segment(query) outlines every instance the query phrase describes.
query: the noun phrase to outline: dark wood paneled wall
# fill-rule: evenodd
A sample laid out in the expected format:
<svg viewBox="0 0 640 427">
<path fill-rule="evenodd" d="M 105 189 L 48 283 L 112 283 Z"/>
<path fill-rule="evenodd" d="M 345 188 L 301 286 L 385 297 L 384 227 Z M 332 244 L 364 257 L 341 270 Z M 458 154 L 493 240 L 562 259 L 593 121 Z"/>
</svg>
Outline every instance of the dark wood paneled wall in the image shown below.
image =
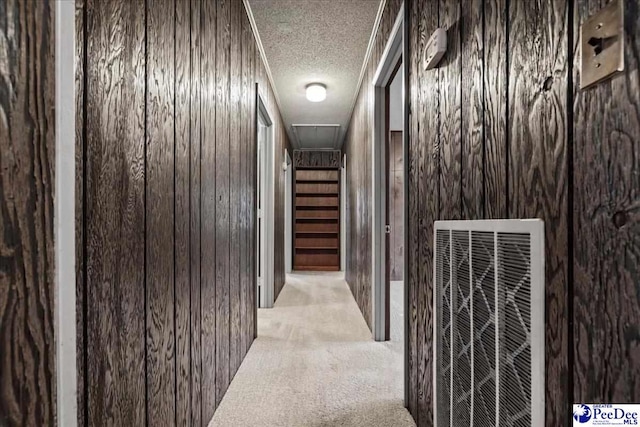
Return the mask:
<svg viewBox="0 0 640 427">
<path fill-rule="evenodd" d="M 54 1 L 11 0 L 2 2 L 0 17 L 0 426 L 28 426 L 55 425 L 56 383 L 54 324 L 54 169 L 55 147 L 54 119 L 55 87 L 54 54 Z"/>
<path fill-rule="evenodd" d="M 347 199 L 349 204 L 347 211 L 350 233 L 347 237 L 349 250 L 346 255 L 346 279 L 368 325 L 372 328 L 371 285 L 371 247 L 372 243 L 371 228 L 372 215 L 371 206 L 371 149 L 373 114 L 373 95 L 371 83 L 402 2 L 401 0 L 389 0 L 386 4 L 371 56 L 367 65 L 363 81 L 345 141 L 343 150 L 349 160 L 347 171 Z"/>
<path fill-rule="evenodd" d="M 150 0 L 86 0 L 76 2 L 77 12 L 77 212 L 79 425 L 207 425 L 256 335 L 255 310 L 255 194 L 256 170 L 255 131 L 255 81 L 269 109 L 276 129 L 276 171 L 289 143 L 242 1 Z M 276 179 L 276 292 L 284 285 L 284 175 Z"/>
<path fill-rule="evenodd" d="M 588 90 L 579 91 L 579 24 L 606 3 L 602 0 L 507 1 L 503 0 L 406 1 L 410 48 L 408 97 L 410 108 L 407 208 L 409 212 L 408 282 L 409 300 L 409 410 L 420 425 L 432 425 L 432 258 L 433 220 L 444 219 L 514 218 L 537 217 L 546 220 L 546 426 L 570 425 L 569 407 L 572 402 L 637 402 L 640 398 L 640 360 L 638 356 L 640 329 L 640 219 L 637 207 L 640 203 L 640 55 L 640 0 L 625 0 L 626 27 L 626 72 Z M 350 248 L 347 258 L 347 280 L 367 322 L 371 322 L 370 277 L 371 242 L 370 175 L 373 108 L 370 82 L 399 9 L 399 1 L 388 1 L 343 148 L 349 157 L 348 184 Z M 448 30 L 449 50 L 436 70 L 424 71 L 421 65 L 421 53 L 431 33 L 440 26 Z"/>
<path fill-rule="evenodd" d="M 293 154 L 293 162 L 294 168 L 340 168 L 341 164 L 341 150 L 320 150 L 316 151 L 310 150 L 295 150 Z"/>
<path fill-rule="evenodd" d="M 625 30 L 626 34 L 625 65 L 626 72 L 620 76 L 585 91 L 577 90 L 579 57 L 575 56 L 573 71 L 573 131 L 572 162 L 573 174 L 569 176 L 573 199 L 573 233 L 571 238 L 573 277 L 573 338 L 569 344 L 573 346 L 574 374 L 573 383 L 574 401 L 640 402 L 640 129 L 640 0 L 625 0 Z M 575 28 L 602 5 L 600 1 L 584 0 L 576 4 L 571 23 Z M 574 29 L 572 44 L 574 52 L 578 53 L 579 35 Z"/>
</svg>

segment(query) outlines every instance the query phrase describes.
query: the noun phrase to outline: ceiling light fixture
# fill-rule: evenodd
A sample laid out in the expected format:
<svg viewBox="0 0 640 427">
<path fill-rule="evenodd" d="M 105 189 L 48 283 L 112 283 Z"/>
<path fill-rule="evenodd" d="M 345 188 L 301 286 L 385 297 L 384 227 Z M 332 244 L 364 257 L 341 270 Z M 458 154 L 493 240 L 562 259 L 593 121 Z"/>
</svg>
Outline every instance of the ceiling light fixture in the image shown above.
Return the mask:
<svg viewBox="0 0 640 427">
<path fill-rule="evenodd" d="M 309 101 L 314 102 L 323 102 L 326 98 L 326 86 L 320 83 L 313 83 L 306 86 L 306 96 Z"/>
</svg>

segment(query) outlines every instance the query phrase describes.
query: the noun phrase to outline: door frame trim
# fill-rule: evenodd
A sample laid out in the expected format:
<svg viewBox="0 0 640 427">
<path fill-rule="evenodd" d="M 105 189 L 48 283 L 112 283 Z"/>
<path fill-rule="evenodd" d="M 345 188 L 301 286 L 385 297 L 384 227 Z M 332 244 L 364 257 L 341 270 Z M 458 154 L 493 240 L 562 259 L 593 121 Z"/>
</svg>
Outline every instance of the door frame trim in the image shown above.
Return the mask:
<svg viewBox="0 0 640 427">
<path fill-rule="evenodd" d="M 375 341 L 384 341 L 386 328 L 385 309 L 387 303 L 385 292 L 386 255 L 385 228 L 386 217 L 385 208 L 387 201 L 387 195 L 384 188 L 385 184 L 386 156 L 385 149 L 387 128 L 386 119 L 386 88 L 389 84 L 398 63 L 403 58 L 404 44 L 404 2 L 400 9 L 372 82 L 374 89 L 374 108 L 372 162 L 372 199 L 373 203 L 372 222 L 372 283 L 373 289 L 372 296 L 374 335 Z M 407 145 L 406 138 L 407 132 L 403 132 L 403 145 Z M 403 99 L 406 86 L 403 81 Z M 404 108 L 403 115 L 406 115 L 406 108 Z"/>
<path fill-rule="evenodd" d="M 404 61 L 402 90 L 403 94 L 403 167 L 404 191 L 403 236 L 405 251 L 408 246 L 408 216 L 407 201 L 409 196 L 408 189 L 409 128 L 409 113 L 407 92 L 409 87 L 409 67 L 406 62 L 409 57 L 409 11 L 403 1 L 372 81 L 374 88 L 374 107 L 372 161 L 372 280 L 373 336 L 376 341 L 385 340 L 385 305 L 387 304 L 385 290 L 385 219 L 386 192 L 384 188 L 386 154 L 384 145 L 386 140 L 385 95 L 386 88 L 399 60 Z M 405 407 L 408 403 L 408 352 L 409 314 L 408 271 L 408 256 L 404 255 L 404 262 L 404 395 Z"/>
<path fill-rule="evenodd" d="M 267 125 L 268 131 L 268 135 L 266 146 L 265 176 L 266 176 L 263 212 L 264 237 L 264 252 L 262 262 L 264 269 L 264 298 L 262 305 L 257 299 L 256 310 L 259 304 L 261 308 L 272 308 L 274 304 L 274 275 L 275 253 L 274 236 L 275 238 L 275 216 L 274 212 L 275 194 L 275 132 L 273 116 L 269 111 L 257 82 L 256 85 L 256 90 L 255 141 L 257 149 L 259 142 L 259 128 L 261 117 Z M 256 199 L 256 246 L 258 246 L 257 208 L 257 196 Z M 258 189 L 258 178 L 256 173 L 256 193 L 259 194 Z M 256 259 L 256 283 L 258 277 L 257 264 L 259 259 Z M 257 155 L 256 164 L 261 160 Z M 256 285 L 256 298 L 258 298 L 257 289 Z M 260 171 L 259 167 L 255 171 Z M 262 250 L 258 247 L 258 251 Z"/>
<path fill-rule="evenodd" d="M 55 2 L 54 20 L 55 32 L 55 143 L 54 223 L 55 293 L 54 307 L 56 320 L 54 326 L 56 376 L 55 380 L 56 394 L 55 410 L 57 414 L 58 425 L 74 427 L 78 424 L 77 392 L 76 295 L 75 188 L 76 173 L 75 160 L 76 103 L 75 76 L 75 4 L 71 2 Z"/>
</svg>

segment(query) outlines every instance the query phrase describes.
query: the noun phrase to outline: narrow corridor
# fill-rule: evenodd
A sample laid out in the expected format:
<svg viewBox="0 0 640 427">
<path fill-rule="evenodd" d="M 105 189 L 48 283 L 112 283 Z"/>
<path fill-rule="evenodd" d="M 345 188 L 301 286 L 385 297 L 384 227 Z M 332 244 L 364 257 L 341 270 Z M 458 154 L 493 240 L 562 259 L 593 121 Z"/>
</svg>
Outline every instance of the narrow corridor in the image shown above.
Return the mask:
<svg viewBox="0 0 640 427">
<path fill-rule="evenodd" d="M 319 427 L 457 427 L 486 426 L 547 427 L 632 425 L 640 419 L 640 0 L 0 0 L 0 427 Z"/>
<path fill-rule="evenodd" d="M 375 342 L 361 314 L 341 273 L 301 273 L 290 275 L 273 309 L 261 309 L 258 313 L 258 335 L 215 414 L 209 426 L 411 426 L 415 425 L 403 402 L 402 341 Z"/>
</svg>

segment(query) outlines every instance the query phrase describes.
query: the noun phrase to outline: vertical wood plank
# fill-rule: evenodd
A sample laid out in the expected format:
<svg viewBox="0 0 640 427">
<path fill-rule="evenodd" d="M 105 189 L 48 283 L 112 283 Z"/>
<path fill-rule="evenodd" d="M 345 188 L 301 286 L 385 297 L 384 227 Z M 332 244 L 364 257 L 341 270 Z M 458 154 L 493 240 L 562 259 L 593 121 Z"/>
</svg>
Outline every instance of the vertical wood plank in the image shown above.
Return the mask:
<svg viewBox="0 0 640 427">
<path fill-rule="evenodd" d="M 202 408 L 201 423 L 206 424 L 212 417 L 216 406 L 216 268 L 216 102 L 216 3 L 203 0 L 201 20 L 201 79 L 202 83 L 201 100 L 201 154 L 201 261 L 201 354 L 201 382 L 202 386 L 201 401 Z"/>
<path fill-rule="evenodd" d="M 640 401 L 640 290 L 640 209 L 640 152 L 637 147 L 640 129 L 640 2 L 636 0 L 625 0 L 626 31 L 625 72 L 586 90 L 579 90 L 579 25 L 604 5 L 605 1 L 583 0 L 575 4 L 573 48 L 576 60 L 574 70 L 575 115 L 573 120 L 574 138 L 574 221 L 573 247 L 574 289 L 573 347 L 575 360 L 574 369 L 574 402 L 632 403 Z"/>
<path fill-rule="evenodd" d="M 176 417 L 175 384 L 176 373 L 175 356 L 175 269 L 175 228 L 174 207 L 175 183 L 174 179 L 175 143 L 174 133 L 175 59 L 175 4 L 173 0 L 147 0 L 147 76 L 146 203 L 146 252 L 147 350 L 147 416 L 149 425 L 175 424 Z"/>
<path fill-rule="evenodd" d="M 460 124 L 461 130 L 461 159 L 462 219 L 482 219 L 484 214 L 484 150 L 483 65 L 483 12 L 484 2 L 480 0 L 461 0 L 460 14 L 461 80 L 461 120 Z"/>
<path fill-rule="evenodd" d="M 87 33 L 86 104 L 86 207 L 86 262 L 87 312 L 87 394 L 88 424 L 142 426 L 146 424 L 145 403 L 145 294 L 144 290 L 145 176 L 145 6 L 140 2 L 86 0 Z"/>
<path fill-rule="evenodd" d="M 249 30 L 248 43 L 248 71 L 249 75 L 248 98 L 248 156 L 249 162 L 247 168 L 247 176 L 249 196 L 248 231 L 248 251 L 250 262 L 249 268 L 250 274 L 248 285 L 247 312 L 246 349 L 249 350 L 257 331 L 254 328 L 256 318 L 257 306 L 256 296 L 257 288 L 256 261 L 256 239 L 257 235 L 256 216 L 256 194 L 257 186 L 256 175 L 257 159 L 255 126 L 256 120 L 256 91 L 255 86 L 257 70 L 256 57 L 257 59 L 256 46 L 253 34 Z"/>
<path fill-rule="evenodd" d="M 230 154 L 230 93 L 230 18 L 231 0 L 218 0 L 217 4 L 216 45 L 216 137 L 215 177 L 216 181 L 215 193 L 216 213 L 215 217 L 216 247 L 215 263 L 216 267 L 215 281 L 216 303 L 216 407 L 218 406 L 229 384 L 229 316 L 230 254 L 230 170 L 229 166 Z"/>
<path fill-rule="evenodd" d="M 200 27 L 202 8 L 202 0 L 190 0 L 191 6 L 190 18 L 191 22 L 191 74 L 190 123 L 190 147 L 189 160 L 191 201 L 190 212 L 191 216 L 190 225 L 190 251 L 191 309 L 190 313 L 191 347 L 191 425 L 196 426 L 202 425 L 202 333 L 201 268 L 201 202 L 202 149 L 201 130 L 202 126 L 201 115 L 201 99 L 203 90 L 200 63 L 202 56 L 201 32 Z"/>
<path fill-rule="evenodd" d="M 242 71 L 241 92 L 242 99 L 240 117 L 240 185 L 242 202 L 241 209 L 240 262 L 240 350 L 242 359 L 246 354 L 247 350 L 248 320 L 249 310 L 248 306 L 251 257 L 249 251 L 249 218 L 250 214 L 249 207 L 250 189 L 248 177 L 248 171 L 250 167 L 249 146 L 251 142 L 249 121 L 251 116 L 249 109 L 251 104 L 250 95 L 251 89 L 249 55 L 249 46 L 252 41 L 250 25 L 243 7 L 240 14 L 241 34 L 241 67 Z"/>
<path fill-rule="evenodd" d="M 440 0 L 439 7 L 439 27 L 447 29 L 447 52 L 438 67 L 440 83 L 439 110 L 441 119 L 439 127 L 440 147 L 440 219 L 460 219 L 462 206 L 461 197 L 461 100 L 462 77 L 461 72 L 461 35 L 460 6 L 459 0 Z M 427 38 L 432 34 L 432 30 L 427 32 Z"/>
<path fill-rule="evenodd" d="M 487 219 L 508 218 L 507 201 L 507 129 L 506 125 L 507 115 L 507 29 L 506 0 L 484 0 L 484 47 L 483 51 L 484 69 L 484 134 L 485 138 L 484 149 L 484 214 Z"/>
<path fill-rule="evenodd" d="M 190 329 L 191 343 L 190 362 L 191 426 L 202 426 L 202 388 L 201 373 L 202 369 L 201 286 L 201 166 L 202 155 L 201 134 L 201 102 L 202 80 L 200 66 L 202 56 L 201 33 L 201 22 L 202 0 L 190 0 L 190 37 L 191 41 L 190 52 L 190 144 L 189 151 L 190 191 L 190 284 L 191 290 L 190 301 Z"/>
<path fill-rule="evenodd" d="M 242 211 L 241 200 L 242 196 L 240 162 L 240 150 L 241 142 L 240 138 L 241 98 L 241 27 L 240 14 L 242 6 L 241 2 L 231 2 L 231 19 L 230 23 L 231 35 L 230 70 L 230 111 L 229 115 L 230 143 L 230 248 L 229 254 L 230 258 L 230 277 L 229 290 L 230 309 L 229 378 L 233 378 L 241 362 L 240 344 L 241 340 L 240 309 L 240 245 L 241 227 L 240 218 Z"/>
<path fill-rule="evenodd" d="M 566 411 L 570 404 L 568 389 L 568 324 L 567 299 L 568 235 L 567 230 L 568 158 L 567 125 L 568 39 L 567 31 L 568 3 L 562 0 L 546 1 L 510 2 L 509 15 L 509 166 L 509 217 L 514 218 L 541 218 L 545 221 L 546 269 L 546 338 L 545 342 L 546 364 L 546 425 L 564 425 L 567 420 Z"/>
<path fill-rule="evenodd" d="M 76 275 L 76 355 L 77 377 L 77 421 L 79 427 L 85 427 L 85 368 L 86 345 L 84 337 L 85 327 L 85 311 L 84 306 L 85 282 L 84 271 L 85 267 L 84 216 L 84 188 L 85 184 L 84 169 L 84 126 L 85 122 L 84 111 L 84 91 L 85 77 L 84 73 L 85 43 L 84 27 L 85 23 L 85 0 L 77 0 L 75 4 L 75 35 L 76 39 L 75 50 L 75 89 L 76 93 L 75 166 L 75 203 Z"/>
<path fill-rule="evenodd" d="M 189 104 L 190 116 L 189 175 L 190 199 L 190 282 L 191 290 L 190 301 L 190 330 L 191 340 L 190 363 L 191 425 L 198 426 L 202 424 L 202 382 L 201 378 L 202 366 L 201 288 L 201 246 L 200 242 L 201 228 L 201 168 L 202 154 L 201 129 L 202 123 L 200 119 L 202 83 L 200 72 L 200 60 L 202 55 L 200 39 L 201 38 L 200 25 L 202 6 L 202 0 L 190 0 L 190 30 L 191 36 L 190 59 L 190 88 L 191 92 Z"/>
<path fill-rule="evenodd" d="M 409 315 L 408 349 L 409 355 L 407 368 L 409 377 L 408 400 L 408 409 L 414 419 L 418 421 L 418 384 L 417 380 L 418 370 L 417 325 L 419 276 L 420 254 L 419 250 L 420 246 L 418 233 L 419 227 L 419 214 L 420 200 L 418 195 L 420 182 L 419 181 L 419 121 L 420 114 L 419 93 L 419 70 L 421 65 L 420 44 L 420 10 L 423 3 L 416 1 L 411 1 L 410 22 L 409 32 L 410 36 L 410 64 L 405 61 L 405 66 L 410 65 L 410 79 L 405 95 L 410 99 L 409 157 L 405 160 L 405 164 L 408 169 L 408 191 L 405 202 L 409 212 L 408 231 L 409 241 L 405 253 L 408 258 L 408 270 L 405 275 L 409 296 L 408 317 Z"/>
<path fill-rule="evenodd" d="M 435 69 L 426 71 L 421 70 L 419 100 L 420 106 L 419 115 L 420 137 L 419 168 L 419 189 L 418 194 L 422 215 L 419 219 L 420 257 L 418 299 L 418 341 L 418 424 L 423 425 L 430 425 L 434 422 L 432 404 L 432 339 L 433 315 L 431 311 L 432 301 L 432 278 L 433 223 L 438 217 L 440 201 L 438 200 L 442 190 L 440 183 L 439 170 L 441 146 L 441 137 L 439 131 L 441 120 L 449 120 L 449 116 L 441 116 L 445 111 L 453 116 L 455 109 L 440 105 L 444 100 L 440 92 L 443 85 L 442 79 L 451 77 L 449 73 Z M 422 52 L 430 36 L 438 26 L 438 3 L 433 2 L 423 7 L 420 14 L 420 48 L 418 52 Z M 446 194 L 455 200 L 457 192 L 448 188 Z M 457 205 L 453 204 L 448 210 L 453 215 Z M 455 147 L 449 147 L 449 153 L 453 158 Z M 459 40 L 455 35 L 451 33 L 452 41 Z M 446 21 L 442 26 L 446 28 L 450 21 Z M 455 33 L 455 27 L 447 32 Z M 456 95 L 449 93 L 455 101 Z M 454 101 L 453 106 L 458 105 Z M 451 140 L 449 145 L 455 142 Z"/>
<path fill-rule="evenodd" d="M 175 159 L 174 164 L 175 172 L 175 337 L 176 379 L 175 384 L 176 426 L 187 426 L 191 424 L 190 377 L 191 360 L 190 323 L 191 302 L 190 295 L 190 201 L 190 152 L 191 148 L 190 133 L 191 60 L 190 1 L 175 1 L 175 88 Z"/>
<path fill-rule="evenodd" d="M 16 0 L 2 3 L 2 18 L 0 25 L 0 138 L 0 349 L 0 425 L 50 425 L 55 423 L 56 383 L 54 321 L 55 286 L 54 267 L 54 183 L 55 135 L 54 130 L 55 78 L 54 3 L 49 1 L 35 2 Z"/>
<path fill-rule="evenodd" d="M 76 56 L 83 58 L 82 48 L 87 47 L 88 68 L 77 67 L 78 105 L 82 107 L 86 95 L 87 117 L 79 107 L 78 127 L 87 126 L 87 142 L 79 133 L 78 144 L 88 147 L 84 157 L 80 148 L 76 166 L 80 175 L 85 168 L 89 179 L 77 181 L 78 194 L 87 194 L 87 204 L 78 203 L 76 216 L 87 223 L 76 232 L 89 243 L 85 257 L 82 244 L 77 247 L 78 259 L 87 258 L 87 277 L 77 276 L 80 308 L 84 289 L 88 290 L 86 305 L 100 307 L 79 320 L 79 329 L 87 327 L 88 424 L 142 425 L 161 424 L 201 425 L 208 422 L 255 335 L 255 242 L 254 193 L 255 189 L 254 86 L 256 75 L 263 82 L 267 102 L 276 113 L 274 92 L 270 88 L 241 2 L 216 2 L 161 0 L 142 2 L 86 0 L 87 41 L 78 45 Z M 280 116 L 275 113 L 276 149 L 280 152 L 288 143 Z M 82 2 L 78 2 L 78 39 L 82 41 Z M 279 178 L 277 200 L 282 201 L 284 186 Z M 284 262 L 278 272 L 284 283 Z M 284 222 L 279 222 L 276 231 L 283 231 Z"/>
</svg>

